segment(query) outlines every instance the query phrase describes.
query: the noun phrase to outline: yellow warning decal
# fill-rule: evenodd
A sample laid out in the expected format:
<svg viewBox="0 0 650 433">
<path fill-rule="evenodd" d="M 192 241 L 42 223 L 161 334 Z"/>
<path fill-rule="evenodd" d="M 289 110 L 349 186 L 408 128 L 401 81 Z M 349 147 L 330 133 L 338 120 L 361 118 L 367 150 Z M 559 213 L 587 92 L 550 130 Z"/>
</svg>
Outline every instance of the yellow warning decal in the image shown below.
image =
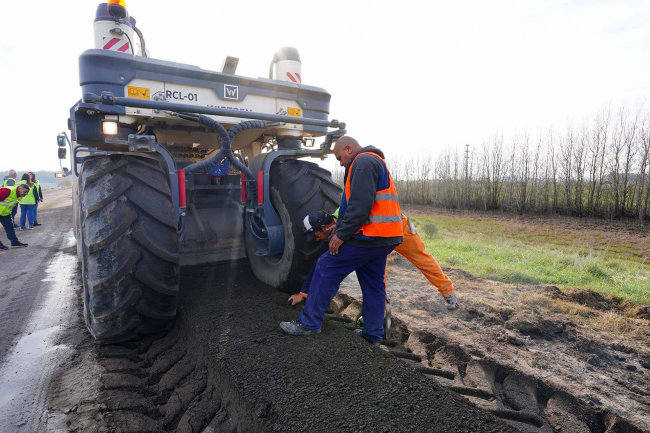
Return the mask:
<svg viewBox="0 0 650 433">
<path fill-rule="evenodd" d="M 150 89 L 148 88 L 137 87 L 131 86 L 127 86 L 128 92 L 128 97 L 132 98 L 145 99 L 149 100 L 150 98 Z"/>
<path fill-rule="evenodd" d="M 288 107 L 287 112 L 288 116 L 297 117 L 301 117 L 301 109 L 297 108 Z"/>
</svg>

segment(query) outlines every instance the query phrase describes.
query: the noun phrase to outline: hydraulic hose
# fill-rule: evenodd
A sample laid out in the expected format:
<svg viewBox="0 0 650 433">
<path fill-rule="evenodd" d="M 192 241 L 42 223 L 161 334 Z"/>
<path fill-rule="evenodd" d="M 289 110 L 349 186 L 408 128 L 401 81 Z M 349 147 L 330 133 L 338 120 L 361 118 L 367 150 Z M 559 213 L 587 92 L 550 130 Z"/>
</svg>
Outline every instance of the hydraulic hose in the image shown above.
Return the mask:
<svg viewBox="0 0 650 433">
<path fill-rule="evenodd" d="M 234 155 L 231 145 L 236 135 L 245 130 L 256 128 L 264 129 L 268 128 L 268 122 L 259 120 L 245 121 L 238 124 L 233 127 L 228 131 L 217 121 L 209 117 L 202 115 L 176 113 L 177 116 L 183 119 L 193 121 L 204 125 L 213 130 L 218 134 L 220 141 L 220 150 L 216 155 L 204 161 L 200 161 L 192 164 L 184 168 L 186 173 L 204 170 L 211 166 L 220 164 L 226 159 L 240 171 L 245 174 L 246 180 L 255 181 L 255 177 L 251 170 Z M 255 192 L 254 182 L 253 182 L 251 194 Z"/>
<path fill-rule="evenodd" d="M 140 40 L 141 44 L 141 49 L 143 57 L 148 57 L 146 51 L 146 47 L 144 37 L 142 33 L 138 28 L 134 26 L 134 30 L 138 36 Z"/>
<path fill-rule="evenodd" d="M 229 146 L 230 150 L 227 156 L 229 161 L 239 170 L 244 173 L 248 180 L 255 180 L 255 176 L 246 165 L 241 162 L 234 154 L 231 149 L 231 145 L 237 135 L 242 132 L 249 129 L 268 129 L 268 122 L 259 120 L 251 120 L 249 121 L 244 121 L 232 127 L 228 132 L 230 140 Z"/>
</svg>

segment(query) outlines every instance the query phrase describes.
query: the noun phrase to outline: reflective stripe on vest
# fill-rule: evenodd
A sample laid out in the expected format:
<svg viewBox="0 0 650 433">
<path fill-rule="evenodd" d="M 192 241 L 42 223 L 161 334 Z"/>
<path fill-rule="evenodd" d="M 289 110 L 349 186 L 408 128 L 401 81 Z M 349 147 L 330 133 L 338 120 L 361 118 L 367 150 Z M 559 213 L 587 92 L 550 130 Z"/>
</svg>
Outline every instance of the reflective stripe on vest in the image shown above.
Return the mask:
<svg viewBox="0 0 650 433">
<path fill-rule="evenodd" d="M 19 201 L 16 191 L 18 186 L 13 187 L 7 187 L 10 191 L 9 196 L 4 200 L 0 202 L 0 216 L 6 216 L 11 215 L 12 210 L 16 205 Z"/>
<path fill-rule="evenodd" d="M 23 197 L 19 200 L 20 204 L 25 205 L 34 205 L 36 204 L 36 200 L 34 194 L 33 196 L 34 191 L 34 187 L 30 187 L 30 189 L 28 193 Z M 20 184 L 18 185 L 23 184 L 29 186 L 27 182 L 28 181 L 21 181 L 17 183 Z"/>
<path fill-rule="evenodd" d="M 400 216 L 396 216 L 392 215 L 390 216 L 374 215 L 376 216 L 371 215 L 369 218 L 370 223 L 371 222 L 386 223 L 402 222 L 402 217 Z"/>
<path fill-rule="evenodd" d="M 373 237 L 396 237 L 403 236 L 402 215 L 399 204 L 399 199 L 396 188 L 391 175 L 384 160 L 378 155 L 372 152 L 363 152 L 356 156 L 355 159 L 362 155 L 371 155 L 381 161 L 388 175 L 389 181 L 389 188 L 377 191 L 375 195 L 375 200 L 368 219 L 356 234 L 363 232 L 363 235 Z M 353 162 L 350 166 L 349 175 L 346 181 L 345 190 L 345 195 L 346 201 L 349 201 L 351 190 L 351 182 Z"/>
</svg>

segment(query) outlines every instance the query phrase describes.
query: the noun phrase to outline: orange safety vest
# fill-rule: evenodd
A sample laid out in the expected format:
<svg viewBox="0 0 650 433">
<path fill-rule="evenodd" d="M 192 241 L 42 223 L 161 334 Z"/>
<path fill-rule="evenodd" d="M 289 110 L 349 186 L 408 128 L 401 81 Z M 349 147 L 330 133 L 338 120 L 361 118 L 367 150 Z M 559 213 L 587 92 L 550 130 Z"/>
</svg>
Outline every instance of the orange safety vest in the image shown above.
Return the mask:
<svg viewBox="0 0 650 433">
<path fill-rule="evenodd" d="M 399 199 L 394 182 L 385 162 L 380 156 L 372 152 L 363 152 L 356 156 L 355 159 L 362 155 L 371 155 L 379 159 L 385 167 L 389 180 L 389 188 L 376 191 L 375 200 L 369 218 L 356 233 L 363 232 L 363 235 L 373 237 L 396 237 L 403 236 L 402 215 L 399 204 Z M 351 177 L 354 160 L 350 166 L 349 173 L 345 186 L 345 193 L 346 201 L 349 201 L 351 192 Z"/>
</svg>

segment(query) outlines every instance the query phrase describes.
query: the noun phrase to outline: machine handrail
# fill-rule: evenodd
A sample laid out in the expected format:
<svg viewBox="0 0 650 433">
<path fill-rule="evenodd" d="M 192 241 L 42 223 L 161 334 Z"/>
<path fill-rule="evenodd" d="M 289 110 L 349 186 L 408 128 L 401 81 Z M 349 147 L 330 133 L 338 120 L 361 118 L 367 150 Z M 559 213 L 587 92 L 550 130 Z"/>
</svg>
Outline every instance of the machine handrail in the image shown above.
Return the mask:
<svg viewBox="0 0 650 433">
<path fill-rule="evenodd" d="M 248 111 L 231 110 L 223 108 L 198 106 L 161 101 L 155 101 L 124 97 L 116 97 L 110 92 L 102 92 L 101 97 L 91 93 L 83 94 L 83 101 L 86 103 L 100 103 L 106 105 L 110 105 L 166 111 L 186 113 L 196 113 L 200 114 L 249 119 L 266 120 L 266 121 L 309 125 L 344 129 L 346 124 L 335 119 L 331 120 L 332 121 L 283 115 L 263 113 Z"/>
</svg>

